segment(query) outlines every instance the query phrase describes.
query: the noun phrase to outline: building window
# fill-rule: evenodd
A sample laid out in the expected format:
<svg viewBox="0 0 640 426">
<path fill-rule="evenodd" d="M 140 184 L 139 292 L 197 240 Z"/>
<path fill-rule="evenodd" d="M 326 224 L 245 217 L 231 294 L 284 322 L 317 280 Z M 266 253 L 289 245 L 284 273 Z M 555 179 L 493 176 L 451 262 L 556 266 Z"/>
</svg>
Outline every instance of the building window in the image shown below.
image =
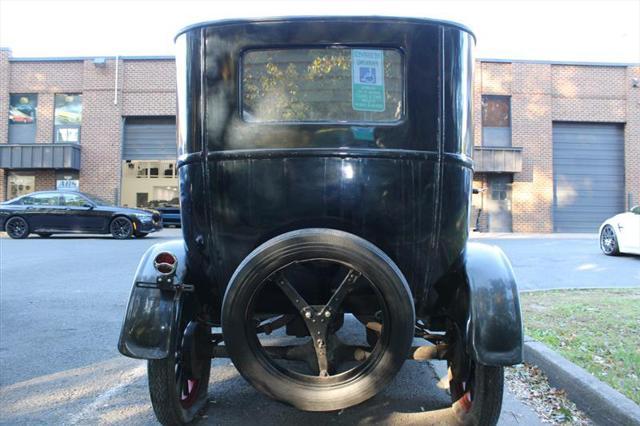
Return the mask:
<svg viewBox="0 0 640 426">
<path fill-rule="evenodd" d="M 55 94 L 55 111 L 54 115 L 55 137 L 55 142 L 71 142 L 76 143 L 80 142 L 80 132 L 82 117 L 82 95 L 78 94 Z"/>
<path fill-rule="evenodd" d="M 490 147 L 511 147 L 511 119 L 510 96 L 482 95 L 482 145 Z"/>
<path fill-rule="evenodd" d="M 123 168 L 121 202 L 124 206 L 133 207 L 149 207 L 153 208 L 179 205 L 178 180 L 178 171 L 174 162 L 169 160 L 125 160 L 123 163 Z"/>
<path fill-rule="evenodd" d="M 32 174 L 23 173 L 19 172 L 9 172 L 7 178 L 7 198 L 11 199 L 33 192 L 35 187 L 35 176 Z"/>
<path fill-rule="evenodd" d="M 37 98 L 37 94 L 10 94 L 9 119 L 9 143 L 23 144 L 26 143 L 35 143 L 36 127 L 36 118 Z"/>
</svg>

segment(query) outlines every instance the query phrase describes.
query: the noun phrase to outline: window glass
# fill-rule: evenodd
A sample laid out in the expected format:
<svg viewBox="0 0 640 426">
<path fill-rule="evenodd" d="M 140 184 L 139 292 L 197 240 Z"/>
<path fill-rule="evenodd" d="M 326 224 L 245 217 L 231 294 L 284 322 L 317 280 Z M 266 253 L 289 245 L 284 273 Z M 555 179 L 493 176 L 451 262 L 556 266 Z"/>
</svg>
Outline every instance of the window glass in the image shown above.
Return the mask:
<svg viewBox="0 0 640 426">
<path fill-rule="evenodd" d="M 82 118 L 82 95 L 78 94 L 55 94 L 55 111 L 54 115 L 55 137 L 55 142 L 80 142 L 80 129 Z"/>
<path fill-rule="evenodd" d="M 52 193 L 46 193 L 42 194 L 35 194 L 31 196 L 27 197 L 23 199 L 23 205 L 46 206 L 56 206 L 60 204 L 60 202 L 58 194 Z"/>
<path fill-rule="evenodd" d="M 636 206 L 631 209 L 631 212 L 635 214 L 640 215 L 640 206 Z"/>
<path fill-rule="evenodd" d="M 398 50 L 386 49 L 323 48 L 319 49 L 289 49 L 253 50 L 244 54 L 242 72 L 242 116 L 245 121 L 254 122 L 393 122 L 401 119 L 403 112 L 403 84 L 402 55 Z"/>
<path fill-rule="evenodd" d="M 84 196 L 90 200 L 95 204 L 101 206 L 110 206 L 113 204 L 95 195 L 83 193 Z"/>
<path fill-rule="evenodd" d="M 85 206 L 89 202 L 86 200 L 82 197 L 76 194 L 62 194 L 63 205 L 67 206 L 80 207 Z"/>
<path fill-rule="evenodd" d="M 34 191 L 35 185 L 35 177 L 34 175 L 19 173 L 21 172 L 9 172 L 7 180 L 7 194 L 10 199 L 30 193 Z"/>
<path fill-rule="evenodd" d="M 37 96 L 36 94 L 10 94 L 9 121 L 10 124 L 18 124 L 22 125 L 29 124 L 34 124 L 36 118 Z"/>
<path fill-rule="evenodd" d="M 79 128 L 72 128 L 58 127 L 56 131 L 56 142 L 79 142 Z"/>
<path fill-rule="evenodd" d="M 508 191 L 510 190 L 511 184 L 508 178 L 495 176 L 491 179 L 490 186 L 490 196 L 492 200 L 503 201 L 508 199 Z"/>
<path fill-rule="evenodd" d="M 486 127 L 510 127 L 511 123 L 510 116 L 510 98 L 507 96 L 490 96 L 486 95 L 482 97 L 482 124 Z"/>
<path fill-rule="evenodd" d="M 154 208 L 159 207 L 179 205 L 178 184 L 178 171 L 176 165 L 173 161 L 163 160 L 154 161 L 134 160 L 124 160 L 122 170 L 122 179 L 121 202 L 124 206 L 149 207 Z"/>
<path fill-rule="evenodd" d="M 506 147 L 511 147 L 511 121 L 510 100 L 510 96 L 504 96 L 484 95 L 482 98 L 482 141 L 483 146 Z"/>
</svg>

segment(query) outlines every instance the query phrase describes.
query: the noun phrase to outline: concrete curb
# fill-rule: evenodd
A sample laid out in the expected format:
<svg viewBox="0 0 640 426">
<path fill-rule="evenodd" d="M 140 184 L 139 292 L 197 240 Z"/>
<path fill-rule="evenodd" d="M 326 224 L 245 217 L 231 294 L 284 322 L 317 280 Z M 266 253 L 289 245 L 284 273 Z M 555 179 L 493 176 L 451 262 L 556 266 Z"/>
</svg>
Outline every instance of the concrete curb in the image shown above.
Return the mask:
<svg viewBox="0 0 640 426">
<path fill-rule="evenodd" d="M 640 407 L 631 400 L 606 384 L 602 382 L 582 368 L 574 364 L 550 349 L 545 345 L 529 338 L 525 338 L 524 356 L 525 362 L 538 366 L 546 375 L 551 385 L 564 390 L 570 400 L 574 402 L 578 408 L 585 412 L 595 423 L 605 425 L 615 424 L 620 425 L 640 425 Z"/>
</svg>

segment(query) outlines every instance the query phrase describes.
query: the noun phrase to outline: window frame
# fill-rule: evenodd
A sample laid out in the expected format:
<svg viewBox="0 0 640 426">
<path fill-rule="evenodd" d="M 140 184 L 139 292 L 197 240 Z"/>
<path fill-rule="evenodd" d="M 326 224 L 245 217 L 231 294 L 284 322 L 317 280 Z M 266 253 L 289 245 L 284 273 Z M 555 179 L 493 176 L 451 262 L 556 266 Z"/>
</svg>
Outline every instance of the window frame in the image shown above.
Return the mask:
<svg viewBox="0 0 640 426">
<path fill-rule="evenodd" d="M 508 148 L 513 147 L 513 137 L 512 122 L 513 118 L 512 109 L 512 95 L 488 94 L 482 94 L 481 97 L 480 113 L 481 117 L 481 146 L 492 148 Z M 500 126 L 486 126 L 484 122 L 484 104 L 486 98 L 502 98 L 507 100 L 508 104 L 508 111 L 509 117 L 508 122 L 508 126 L 498 127 Z M 509 144 L 507 145 L 487 144 L 484 131 L 487 127 L 492 129 L 501 128 L 508 129 L 509 136 L 508 137 Z"/>
<path fill-rule="evenodd" d="M 68 143 L 81 144 L 81 132 L 83 117 L 83 94 L 80 92 L 76 93 L 54 93 L 53 124 L 53 143 Z M 56 124 L 56 112 L 58 108 L 56 105 L 56 97 L 59 96 L 79 96 L 81 109 L 80 116 L 80 124 L 64 124 L 60 125 Z M 77 141 L 69 141 L 59 140 L 58 135 L 58 130 L 77 130 Z"/>
<path fill-rule="evenodd" d="M 38 118 L 38 93 L 19 92 L 17 93 L 9 93 L 9 98 L 8 107 L 9 117 L 7 117 L 8 128 L 7 129 L 7 140 L 9 144 L 31 145 L 36 143 Z M 30 101 L 29 104 L 31 104 L 33 108 L 32 122 L 27 122 L 11 121 L 11 112 L 15 104 L 11 99 L 19 99 L 26 96 Z"/>
<path fill-rule="evenodd" d="M 59 192 L 60 201 L 62 206 L 67 207 L 82 207 L 95 206 L 95 204 L 82 195 L 78 193 L 69 191 L 71 192 L 64 193 L 66 192 Z M 81 200 L 82 200 L 82 204 L 80 205 L 71 204 L 67 204 L 66 197 L 76 197 Z"/>
<path fill-rule="evenodd" d="M 34 110 L 33 122 L 28 123 L 12 122 L 9 118 L 8 124 L 11 126 L 15 125 L 20 126 L 31 125 L 36 126 L 37 122 L 38 97 L 38 93 L 29 93 L 22 92 L 18 93 L 9 93 L 9 113 L 13 104 L 11 101 L 12 98 L 17 97 L 27 97 L 31 98 L 35 101 L 33 106 Z"/>
<path fill-rule="evenodd" d="M 5 194 L 9 200 L 17 198 L 23 197 L 35 191 L 35 187 L 36 177 L 35 173 L 31 173 L 22 171 L 10 170 L 5 176 Z M 33 179 L 33 187 L 28 190 L 27 194 L 17 195 L 12 195 L 10 192 L 10 187 L 13 182 L 12 181 L 14 177 L 24 177 Z"/>
<path fill-rule="evenodd" d="M 31 194 L 23 196 L 22 201 L 22 205 L 34 206 L 39 207 L 57 207 L 61 206 L 61 198 L 59 192 L 44 192 L 42 193 Z M 26 199 L 35 199 L 42 196 L 46 196 L 53 197 L 57 198 L 57 203 L 53 204 L 25 204 L 24 201 Z"/>
<path fill-rule="evenodd" d="M 317 126 L 328 125 L 391 127 L 404 124 L 407 119 L 407 79 L 407 63 L 405 50 L 399 46 L 379 45 L 375 46 L 369 45 L 333 45 L 321 44 L 319 45 L 275 45 L 246 47 L 239 52 L 237 83 L 237 105 L 236 114 L 241 121 L 247 125 L 286 126 Z M 245 118 L 244 109 L 244 88 L 243 80 L 246 54 L 252 52 L 264 52 L 278 50 L 306 50 L 321 50 L 342 49 L 350 51 L 357 50 L 388 50 L 398 52 L 400 59 L 401 96 L 402 108 L 400 117 L 393 120 L 378 121 L 366 120 L 296 120 L 250 121 Z"/>
</svg>

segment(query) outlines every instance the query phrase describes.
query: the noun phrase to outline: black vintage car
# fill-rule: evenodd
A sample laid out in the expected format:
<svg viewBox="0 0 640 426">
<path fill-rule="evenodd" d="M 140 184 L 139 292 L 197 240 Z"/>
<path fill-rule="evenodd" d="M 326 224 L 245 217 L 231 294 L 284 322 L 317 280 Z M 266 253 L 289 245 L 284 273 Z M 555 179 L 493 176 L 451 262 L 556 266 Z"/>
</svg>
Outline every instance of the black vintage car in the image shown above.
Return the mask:
<svg viewBox="0 0 640 426">
<path fill-rule="evenodd" d="M 115 239 L 141 238 L 162 229 L 162 222 L 159 212 L 152 210 L 135 209 L 114 206 L 97 197 L 74 191 L 42 191 L 24 195 L 0 204 L 0 229 L 4 230 L 10 238 L 19 239 L 26 238 L 31 232 L 43 237 L 49 237 L 53 234 L 83 233 L 98 234 L 111 234 Z"/>
<path fill-rule="evenodd" d="M 306 17 L 204 23 L 184 29 L 177 38 L 179 172 L 183 239 L 152 246 L 144 256 L 135 277 L 118 347 L 128 357 L 147 359 L 151 401 L 158 419 L 165 424 L 189 423 L 206 405 L 212 357 L 230 357 L 242 376 L 264 394 L 302 410 L 317 411 L 337 410 L 357 404 L 377 394 L 393 379 L 405 360 L 445 359 L 448 363 L 453 411 L 469 424 L 496 424 L 500 412 L 503 388 L 503 366 L 521 363 L 523 335 L 517 288 L 509 261 L 498 248 L 468 242 L 472 185 L 472 101 L 473 33 L 459 24 L 419 19 L 368 17 Z M 416 337 L 425 343 L 414 347 Z"/>
</svg>

